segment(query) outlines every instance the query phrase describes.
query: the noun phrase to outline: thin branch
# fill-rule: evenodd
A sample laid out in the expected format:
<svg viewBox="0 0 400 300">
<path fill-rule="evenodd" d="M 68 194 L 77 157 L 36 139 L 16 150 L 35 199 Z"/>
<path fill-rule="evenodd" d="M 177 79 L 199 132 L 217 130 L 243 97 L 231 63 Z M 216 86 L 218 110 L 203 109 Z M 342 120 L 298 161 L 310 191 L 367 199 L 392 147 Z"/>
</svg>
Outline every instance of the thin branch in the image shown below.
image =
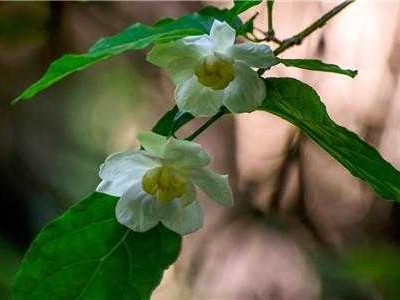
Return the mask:
<svg viewBox="0 0 400 300">
<path fill-rule="evenodd" d="M 267 33 L 272 34 L 274 34 L 273 23 L 272 14 L 274 2 L 274 0 L 267 0 L 267 4 L 268 20 L 268 29 Z"/>
<path fill-rule="evenodd" d="M 265 32 L 260 30 L 264 35 L 266 37 L 258 41 L 265 41 L 269 42 L 271 41 L 276 43 L 279 45 L 283 44 L 282 43 L 282 41 L 276 37 L 273 25 L 273 13 L 272 15 L 273 10 L 274 0 L 267 0 L 267 7 L 268 21 L 267 19 L 268 27 L 267 32 Z"/>
<path fill-rule="evenodd" d="M 265 37 L 261 38 L 261 39 L 257 37 L 252 33 L 247 33 L 246 36 L 247 39 L 251 41 L 256 43 L 266 41 L 266 38 Z"/>
<path fill-rule="evenodd" d="M 302 31 L 294 36 L 283 41 L 281 46 L 274 50 L 274 54 L 277 55 L 281 53 L 287 49 L 295 45 L 300 45 L 305 38 L 315 31 L 323 26 L 332 18 L 340 12 L 349 5 L 356 0 L 348 0 L 343 2 L 325 14 L 306 28 Z"/>
<path fill-rule="evenodd" d="M 205 130 L 209 127 L 217 120 L 225 114 L 229 112 L 228 111 L 227 109 L 223 107 L 220 111 L 213 116 L 200 127 L 193 133 L 184 140 L 192 141 L 193 140 Z"/>
<path fill-rule="evenodd" d="M 282 45 L 282 41 L 278 39 L 275 35 L 275 31 L 273 25 L 273 10 L 274 0 L 267 0 L 267 7 L 268 21 L 267 19 L 268 25 L 268 29 L 266 33 L 266 41 L 272 41 L 280 45 L 281 43 Z"/>
</svg>

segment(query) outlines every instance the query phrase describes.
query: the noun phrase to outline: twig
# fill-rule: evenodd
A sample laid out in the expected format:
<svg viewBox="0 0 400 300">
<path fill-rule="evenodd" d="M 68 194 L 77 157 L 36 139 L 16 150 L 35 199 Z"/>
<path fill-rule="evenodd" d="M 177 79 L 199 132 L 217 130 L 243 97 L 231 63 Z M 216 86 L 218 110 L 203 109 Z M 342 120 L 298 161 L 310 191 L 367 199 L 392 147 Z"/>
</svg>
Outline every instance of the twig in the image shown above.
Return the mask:
<svg viewBox="0 0 400 300">
<path fill-rule="evenodd" d="M 274 50 L 274 54 L 277 55 L 281 53 L 287 49 L 295 45 L 299 45 L 302 43 L 303 39 L 318 29 L 325 25 L 327 21 L 328 21 L 350 4 L 356 0 L 346 0 L 325 14 L 306 28 L 304 30 L 290 38 L 283 40 L 282 44 L 278 48 Z"/>
<path fill-rule="evenodd" d="M 253 33 L 248 33 L 247 35 L 246 33 L 246 38 L 251 41 L 256 43 L 266 41 L 266 38 L 265 37 L 261 38 L 257 38 Z"/>
<path fill-rule="evenodd" d="M 193 133 L 184 140 L 192 141 L 193 140 L 200 134 L 210 126 L 217 120 L 225 114 L 229 112 L 228 111 L 224 106 L 219 112 L 214 115 L 208 120 L 200 127 Z"/>
<path fill-rule="evenodd" d="M 273 8 L 274 0 L 267 0 L 267 4 L 268 18 L 268 29 L 267 33 L 273 35 L 274 35 L 273 22 L 272 16 L 272 12 Z"/>
<path fill-rule="evenodd" d="M 273 10 L 274 0 L 267 0 L 267 4 L 268 22 L 268 29 L 266 33 L 265 32 L 266 37 L 265 40 L 268 41 L 272 41 L 280 45 L 282 44 L 282 41 L 275 36 L 275 33 L 273 25 L 273 13 L 272 15 Z"/>
</svg>

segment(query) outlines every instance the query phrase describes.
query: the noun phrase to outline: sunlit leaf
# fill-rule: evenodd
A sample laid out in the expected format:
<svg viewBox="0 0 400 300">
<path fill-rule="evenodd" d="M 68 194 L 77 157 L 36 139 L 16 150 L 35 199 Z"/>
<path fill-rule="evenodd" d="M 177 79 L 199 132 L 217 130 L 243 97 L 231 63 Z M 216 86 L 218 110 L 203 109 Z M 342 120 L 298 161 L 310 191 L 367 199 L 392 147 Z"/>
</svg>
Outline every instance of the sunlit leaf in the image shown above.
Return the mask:
<svg viewBox="0 0 400 300">
<path fill-rule="evenodd" d="M 98 41 L 90 48 L 89 53 L 95 53 L 116 48 L 117 47 L 124 47 L 129 46 L 130 43 L 136 43 L 141 40 L 146 39 L 141 48 L 143 48 L 154 42 L 166 42 L 172 40 L 181 38 L 188 35 L 196 35 L 206 33 L 208 33 L 211 27 L 213 21 L 212 17 L 204 16 L 196 13 L 183 16 L 175 20 L 170 18 L 160 20 L 152 26 L 148 26 L 138 23 L 135 24 L 112 36 L 103 38 Z M 159 37 L 156 35 L 162 33 Z"/>
<path fill-rule="evenodd" d="M 45 73 L 43 77 L 29 87 L 12 102 L 15 103 L 21 100 L 29 99 L 65 77 L 77 71 L 82 70 L 96 63 L 130 50 L 142 49 L 154 43 L 166 42 L 187 36 L 204 34 L 209 32 L 213 22 L 214 18 L 222 19 L 227 18 L 226 14 L 216 14 L 220 11 L 215 8 L 212 13 L 204 14 L 195 13 L 187 15 L 175 20 L 171 19 L 165 19 L 160 21 L 153 26 L 148 26 L 137 23 L 110 37 L 102 38 L 91 47 L 88 53 L 78 54 L 68 54 L 53 62 Z M 228 21 L 233 26 L 238 27 L 242 26 L 241 21 L 237 18 L 233 18 Z"/>
</svg>

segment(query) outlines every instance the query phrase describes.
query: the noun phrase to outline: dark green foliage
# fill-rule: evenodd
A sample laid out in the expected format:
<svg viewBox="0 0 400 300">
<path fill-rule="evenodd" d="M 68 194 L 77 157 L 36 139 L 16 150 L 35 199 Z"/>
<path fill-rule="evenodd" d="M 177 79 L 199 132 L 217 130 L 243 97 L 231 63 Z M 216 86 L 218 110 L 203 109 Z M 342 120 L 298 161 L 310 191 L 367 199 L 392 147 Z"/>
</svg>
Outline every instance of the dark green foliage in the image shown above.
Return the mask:
<svg viewBox="0 0 400 300">
<path fill-rule="evenodd" d="M 285 119 L 301 129 L 306 135 L 312 139 L 323 148 L 355 176 L 361 179 L 374 189 L 377 194 L 386 199 L 393 200 L 400 202 L 400 172 L 393 167 L 390 163 L 383 159 L 377 150 L 362 140 L 354 133 L 336 124 L 328 115 L 325 106 L 321 101 L 319 96 L 310 86 L 297 80 L 289 78 L 270 78 L 265 80 L 267 91 L 267 97 L 260 109 L 272 113 Z"/>
<path fill-rule="evenodd" d="M 328 64 L 316 59 L 279 59 L 280 62 L 286 66 L 291 67 L 295 67 L 303 69 L 318 71 L 336 73 L 346 75 L 353 78 L 358 74 L 357 70 L 343 69 L 336 65 L 332 64 Z"/>
<path fill-rule="evenodd" d="M 183 112 L 179 111 L 178 107 L 176 106 L 175 106 L 170 110 L 160 119 L 159 120 L 153 128 L 152 131 L 158 134 L 166 136 L 170 136 L 177 130 L 195 117 L 190 114 L 191 113 Z"/>
<path fill-rule="evenodd" d="M 181 241 L 180 236 L 160 225 L 145 233 L 136 233 L 119 224 L 115 217 L 114 209 L 118 198 L 98 193 L 94 193 L 69 209 L 65 214 L 48 224 L 41 232 L 33 243 L 25 258 L 17 275 L 14 288 L 14 299 L 18 300 L 69 299 L 92 299 L 101 300 L 118 299 L 141 300 L 149 299 L 152 292 L 159 283 L 165 269 L 175 261 L 179 253 Z"/>
</svg>

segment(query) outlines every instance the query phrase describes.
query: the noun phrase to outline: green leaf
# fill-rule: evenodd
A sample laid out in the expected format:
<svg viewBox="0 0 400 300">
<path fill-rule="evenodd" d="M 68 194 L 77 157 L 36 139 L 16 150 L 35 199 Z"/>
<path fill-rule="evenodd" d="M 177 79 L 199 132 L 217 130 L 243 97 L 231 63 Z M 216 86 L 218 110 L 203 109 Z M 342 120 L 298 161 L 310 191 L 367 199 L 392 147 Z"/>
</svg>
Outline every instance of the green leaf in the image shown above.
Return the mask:
<svg viewBox="0 0 400 300">
<path fill-rule="evenodd" d="M 69 299 L 94 299 L 98 300 L 123 299 L 148 300 L 155 287 L 159 284 L 164 270 L 176 260 L 180 249 L 181 237 L 175 233 L 160 225 L 144 233 L 136 233 L 119 224 L 116 220 L 114 210 L 118 198 L 98 193 L 94 193 L 87 198 L 81 201 L 56 220 L 48 224 L 41 232 L 31 246 L 23 261 L 16 278 L 14 289 L 14 299 L 18 300 Z"/>
<path fill-rule="evenodd" d="M 336 124 L 328 115 L 325 106 L 321 101 L 319 96 L 310 86 L 297 80 L 289 78 L 270 78 L 265 80 L 267 92 L 267 97 L 259 109 L 272 113 L 285 119 L 298 127 L 308 136 L 323 148 L 355 176 L 363 180 L 370 186 L 383 198 L 400 202 L 400 172 L 393 167 L 390 163 L 383 159 L 376 149 L 365 142 L 354 133 Z"/>
<path fill-rule="evenodd" d="M 89 53 L 96 53 L 104 51 L 109 51 L 118 47 L 124 47 L 132 43 L 137 43 L 138 40 L 142 40 L 143 38 L 147 38 L 141 48 L 145 48 L 152 43 L 165 42 L 178 39 L 190 35 L 197 35 L 209 32 L 213 21 L 213 18 L 195 13 L 194 14 L 186 15 L 174 20 L 170 18 L 160 20 L 151 27 L 137 23 L 110 37 L 102 38 L 98 41 L 90 48 Z M 158 37 L 157 35 L 161 33 Z"/>
<path fill-rule="evenodd" d="M 176 105 L 170 110 L 162 117 L 159 120 L 153 128 L 152 131 L 158 134 L 166 136 L 171 136 L 174 132 L 187 123 L 195 117 L 189 113 L 180 111 Z"/>
<path fill-rule="evenodd" d="M 248 33 L 253 32 L 254 28 L 254 21 L 258 14 L 254 14 L 249 20 L 244 23 L 242 28 L 243 28 L 242 32 L 239 33 L 242 34 L 242 35 Z"/>
<path fill-rule="evenodd" d="M 229 11 L 229 15 L 233 17 L 238 15 L 252 7 L 257 5 L 261 3 L 263 1 L 261 0 L 236 0 L 234 1 L 234 5 Z"/>
<path fill-rule="evenodd" d="M 225 21 L 241 35 L 243 31 L 244 33 L 245 28 L 243 28 L 243 23 L 240 18 L 236 16 L 232 16 L 229 14 L 229 10 L 225 9 L 222 10 L 212 6 L 208 6 L 199 11 L 199 14 L 205 17 L 210 17 L 212 21 L 209 24 L 209 28 L 208 33 L 210 30 L 214 19 L 216 19 L 220 21 Z"/>
<path fill-rule="evenodd" d="M 168 19 L 164 19 L 152 26 L 148 26 L 137 23 L 120 32 L 113 36 L 101 39 L 92 46 L 88 53 L 80 54 L 71 54 L 65 55 L 51 64 L 49 68 L 42 78 L 29 87 L 13 101 L 13 104 L 21 100 L 29 99 L 65 77 L 75 72 L 86 68 L 93 64 L 130 50 L 138 49 L 142 49 L 154 43 L 167 42 L 191 35 L 197 35 L 209 33 L 214 17 L 210 15 L 194 13 L 189 15 L 184 16 L 176 20 Z M 229 22 L 237 26 L 242 26 L 241 21 L 236 18 Z M 218 18 L 227 18 L 227 16 L 222 14 Z"/>
<path fill-rule="evenodd" d="M 85 54 L 80 54 L 76 55 L 72 54 L 65 55 L 51 64 L 49 68 L 43 77 L 32 85 L 13 101 L 13 104 L 21 100 L 28 99 L 67 76 L 75 72 L 86 68 L 93 64 L 132 49 L 142 49 L 154 42 L 179 38 L 191 34 L 199 34 L 200 32 L 190 28 L 186 29 L 174 30 L 166 32 L 164 28 L 154 28 L 139 24 L 134 24 L 122 33 L 111 38 L 101 40 L 93 46 L 89 52 Z M 130 37 L 132 40 L 128 41 Z"/>
<path fill-rule="evenodd" d="M 346 75 L 353 78 L 357 75 L 358 71 L 357 70 L 343 69 L 336 65 L 332 64 L 328 64 L 316 59 L 279 59 L 279 61 L 283 64 L 288 67 L 295 67 L 303 69 L 318 71 L 336 73 Z"/>
</svg>

